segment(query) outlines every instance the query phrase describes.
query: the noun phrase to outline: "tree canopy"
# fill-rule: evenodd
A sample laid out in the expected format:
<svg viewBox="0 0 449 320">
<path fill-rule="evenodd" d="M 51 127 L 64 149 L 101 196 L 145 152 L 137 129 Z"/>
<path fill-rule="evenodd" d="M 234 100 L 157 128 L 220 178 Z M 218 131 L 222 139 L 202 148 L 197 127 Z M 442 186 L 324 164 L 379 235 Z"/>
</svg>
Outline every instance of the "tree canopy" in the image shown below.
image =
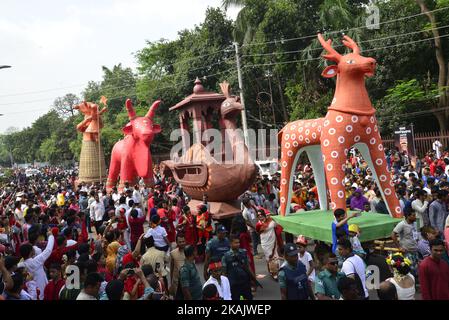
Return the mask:
<svg viewBox="0 0 449 320">
<path fill-rule="evenodd" d="M 302 118 L 323 117 L 332 98 L 336 80 L 320 77 L 328 62 L 320 58 L 323 50 L 316 38 L 316 32 L 322 32 L 325 38 L 332 38 L 334 47 L 343 54 L 345 50 L 340 41 L 343 31 L 357 41 L 362 50 L 362 55 L 374 57 L 378 63 L 376 75 L 367 80 L 368 91 L 377 110 L 383 134 L 389 134 L 398 125 L 415 123 L 415 131 L 447 130 L 449 125 L 449 0 L 384 0 L 376 2 L 380 13 L 380 25 L 376 28 L 366 28 L 366 22 L 370 15 L 370 0 L 223 0 L 223 8 L 208 8 L 203 22 L 191 29 L 180 30 L 175 40 L 147 41 L 146 45 L 135 53 L 137 68 L 135 72 L 119 63 L 111 67 L 103 66 L 103 79 L 99 82 L 89 82 L 80 97 L 70 93 L 55 99 L 53 109 L 38 119 L 28 128 L 8 132 L 0 138 L 0 164 L 9 165 L 12 158 L 15 162 L 48 161 L 55 163 L 78 158 L 81 145 L 81 135 L 76 133 L 76 124 L 83 118 L 72 107 L 81 100 L 99 102 L 101 95 L 108 97 L 108 111 L 104 115 L 105 125 L 100 136 L 108 160 L 114 143 L 123 136 L 121 129 L 128 121 L 124 106 L 126 99 L 131 98 L 136 106 L 137 113 L 143 115 L 155 99 L 163 100 L 154 120 L 162 126 L 162 133 L 157 136 L 152 146 L 153 153 L 167 153 L 172 145 L 169 139 L 172 130 L 180 127 L 177 112 L 167 112 L 169 108 L 191 93 L 196 77 L 200 78 L 206 90 L 219 91 L 219 83 L 226 79 L 231 85 L 234 94 L 238 94 L 236 61 L 233 42 L 238 42 L 241 57 L 244 94 L 249 128 L 281 128 L 286 122 Z M 236 5 L 240 11 L 235 22 L 227 19 L 225 9 Z M 430 121 L 438 125 L 429 126 Z"/>
</svg>

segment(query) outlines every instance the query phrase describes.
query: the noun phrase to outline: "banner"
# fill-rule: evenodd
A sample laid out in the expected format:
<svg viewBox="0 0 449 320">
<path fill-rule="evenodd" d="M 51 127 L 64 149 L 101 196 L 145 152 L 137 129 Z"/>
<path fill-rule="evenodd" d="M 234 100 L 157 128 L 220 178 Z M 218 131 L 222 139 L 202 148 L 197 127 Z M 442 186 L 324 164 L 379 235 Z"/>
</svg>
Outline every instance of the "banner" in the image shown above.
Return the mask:
<svg viewBox="0 0 449 320">
<path fill-rule="evenodd" d="M 398 130 L 395 130 L 394 135 L 395 145 L 399 150 L 401 152 L 406 151 L 408 156 L 413 159 L 416 155 L 414 140 L 414 138 L 413 127 L 409 126 L 402 126 L 404 127 L 399 127 Z"/>
</svg>

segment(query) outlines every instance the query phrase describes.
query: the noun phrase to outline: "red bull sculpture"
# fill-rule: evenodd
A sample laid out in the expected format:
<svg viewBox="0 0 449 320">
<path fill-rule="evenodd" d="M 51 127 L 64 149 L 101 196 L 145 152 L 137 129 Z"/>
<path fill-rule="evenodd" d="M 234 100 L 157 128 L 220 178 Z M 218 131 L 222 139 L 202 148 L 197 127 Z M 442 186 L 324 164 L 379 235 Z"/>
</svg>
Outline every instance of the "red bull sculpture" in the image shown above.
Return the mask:
<svg viewBox="0 0 449 320">
<path fill-rule="evenodd" d="M 147 113 L 144 117 L 137 117 L 130 98 L 126 102 L 126 108 L 130 122 L 124 126 L 123 131 L 125 137 L 114 145 L 112 152 L 108 178 L 107 183 L 107 191 L 109 192 L 116 184 L 120 176 L 120 181 L 118 189 L 122 191 L 125 183 L 134 184 L 137 182 L 139 177 L 143 178 L 145 185 L 153 185 L 153 176 L 152 159 L 149 147 L 155 135 L 161 132 L 161 127 L 153 122 L 154 115 L 156 110 L 160 105 L 160 101 L 154 102 Z"/>
</svg>

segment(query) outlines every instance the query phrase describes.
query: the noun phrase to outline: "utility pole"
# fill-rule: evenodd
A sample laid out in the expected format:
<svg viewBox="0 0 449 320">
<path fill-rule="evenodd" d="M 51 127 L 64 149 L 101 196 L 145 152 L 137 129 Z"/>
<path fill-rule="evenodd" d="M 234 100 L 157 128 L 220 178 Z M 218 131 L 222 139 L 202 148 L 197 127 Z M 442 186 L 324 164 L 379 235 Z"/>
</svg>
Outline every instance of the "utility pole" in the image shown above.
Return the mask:
<svg viewBox="0 0 449 320">
<path fill-rule="evenodd" d="M 269 84 L 270 96 L 270 107 L 272 108 L 273 116 L 273 124 L 275 128 L 276 126 L 276 122 L 275 111 L 273 101 L 273 95 L 271 83 L 271 79 L 272 75 L 270 71 L 269 71 L 267 76 Z"/>
<path fill-rule="evenodd" d="M 245 143 L 248 149 L 250 148 L 248 138 L 248 129 L 247 122 L 245 104 L 244 102 L 243 85 L 240 60 L 238 43 L 234 42 L 235 51 L 236 57 L 236 61 L 238 76 L 239 87 L 240 95 L 240 99 L 242 107 L 242 112 L 241 110 L 243 128 L 244 136 Z"/>
</svg>

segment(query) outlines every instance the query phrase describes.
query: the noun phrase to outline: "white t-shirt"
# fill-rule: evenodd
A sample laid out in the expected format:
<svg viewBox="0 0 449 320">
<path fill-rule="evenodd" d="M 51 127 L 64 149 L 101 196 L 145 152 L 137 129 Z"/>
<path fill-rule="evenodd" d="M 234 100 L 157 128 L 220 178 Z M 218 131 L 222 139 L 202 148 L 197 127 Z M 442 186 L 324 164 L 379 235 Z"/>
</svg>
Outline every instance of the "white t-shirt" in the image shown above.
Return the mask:
<svg viewBox="0 0 449 320">
<path fill-rule="evenodd" d="M 306 271 L 309 272 L 310 268 L 310 261 L 314 261 L 312 255 L 308 252 L 306 250 L 304 254 L 301 258 L 300 253 L 298 253 L 298 257 L 301 262 L 306 266 Z M 309 277 L 310 282 L 315 280 L 315 270 L 313 270 Z"/>
<path fill-rule="evenodd" d="M 127 204 L 129 208 L 129 200 L 133 200 L 134 203 L 136 203 L 135 199 L 133 198 L 135 197 L 126 197 L 126 206 Z"/>
<path fill-rule="evenodd" d="M 416 173 L 418 172 L 412 171 L 406 171 L 404 174 L 405 178 L 408 179 L 409 179 L 410 175 L 410 173 L 413 173 L 417 179 L 418 178 L 419 178 L 418 174 Z"/>
<path fill-rule="evenodd" d="M 142 201 L 142 197 L 140 191 L 136 190 L 134 190 L 133 193 L 133 199 L 135 203 L 139 203 L 139 205 Z"/>
<path fill-rule="evenodd" d="M 204 282 L 203 289 L 208 285 L 213 283 L 216 287 L 220 297 L 224 300 L 232 300 L 231 293 L 230 284 L 228 278 L 225 276 L 221 276 L 221 286 L 216 279 L 211 276 L 210 277 L 205 283 Z"/>
<path fill-rule="evenodd" d="M 114 201 L 115 207 L 118 207 L 119 203 L 119 200 L 121 196 L 117 193 L 113 193 L 112 196 L 112 200 Z"/>
<path fill-rule="evenodd" d="M 257 213 L 254 208 L 247 208 L 245 207 L 242 213 L 243 218 L 251 224 L 255 226 L 257 223 L 258 222 L 257 217 Z M 248 231 L 253 231 L 255 230 L 249 227 L 248 226 Z"/>
<path fill-rule="evenodd" d="M 353 255 L 345 260 L 342 267 L 341 272 L 345 273 L 347 277 L 348 276 L 357 273 L 360 278 L 361 279 L 365 294 L 365 298 L 369 296 L 368 289 L 367 291 L 366 284 L 365 265 L 363 261 L 359 256 L 355 255 Z"/>
<path fill-rule="evenodd" d="M 74 245 L 77 244 L 77 241 L 70 239 L 68 241 L 67 239 L 66 246 L 67 247 L 69 247 Z"/>
<path fill-rule="evenodd" d="M 145 233 L 145 238 L 152 236 L 154 240 L 154 243 L 155 247 L 164 247 L 168 245 L 165 241 L 163 237 L 167 237 L 167 233 L 165 229 L 163 227 L 159 226 L 158 226 L 154 228 L 149 228 L 146 234 Z"/>
</svg>

